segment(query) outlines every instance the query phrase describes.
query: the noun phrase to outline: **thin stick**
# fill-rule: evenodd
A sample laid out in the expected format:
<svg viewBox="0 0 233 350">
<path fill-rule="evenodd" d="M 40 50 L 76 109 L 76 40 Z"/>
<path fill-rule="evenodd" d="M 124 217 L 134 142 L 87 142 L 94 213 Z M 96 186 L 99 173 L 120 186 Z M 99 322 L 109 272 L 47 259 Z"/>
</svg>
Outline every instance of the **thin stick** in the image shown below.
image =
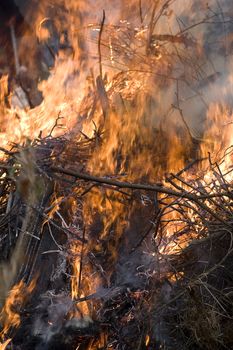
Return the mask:
<svg viewBox="0 0 233 350">
<path fill-rule="evenodd" d="M 186 191 L 180 192 L 176 191 L 164 186 L 159 185 L 155 185 L 136 183 L 123 182 L 103 177 L 100 177 L 66 169 L 59 167 L 52 166 L 50 169 L 55 172 L 65 174 L 80 179 L 87 181 L 90 181 L 117 187 L 122 188 L 126 188 L 130 189 L 150 191 L 155 192 L 162 193 L 178 197 L 182 197 L 191 200 L 195 201 L 201 199 L 208 199 L 214 197 L 219 197 L 221 194 L 211 195 L 205 195 L 197 196 L 190 193 Z M 227 193 L 222 193 L 221 196 L 228 195 Z M 176 176 L 173 173 L 172 176 Z"/>
<path fill-rule="evenodd" d="M 80 298 L 81 292 L 80 287 L 81 287 L 82 271 L 83 263 L 84 249 L 85 233 L 85 226 L 83 229 L 83 235 L 82 239 L 83 239 L 81 250 L 80 262 L 79 266 L 79 270 L 78 287 L 78 298 Z"/>
<path fill-rule="evenodd" d="M 59 111 L 58 115 L 55 121 L 55 123 L 52 128 L 48 136 L 51 137 L 52 137 L 52 134 L 55 129 L 59 126 L 59 120 L 64 118 L 62 117 L 61 116 L 61 111 Z"/>
<path fill-rule="evenodd" d="M 13 50 L 15 63 L 15 67 L 16 75 L 18 75 L 20 68 L 18 53 L 17 47 L 17 43 L 16 39 L 14 26 L 13 23 L 10 25 L 10 29 L 12 44 Z"/>
<path fill-rule="evenodd" d="M 183 195 L 180 193 L 165 187 L 157 185 L 148 185 L 137 183 L 135 183 L 123 182 L 107 178 L 90 175 L 82 173 L 79 172 L 52 166 L 51 169 L 52 171 L 65 174 L 68 175 L 87 181 L 91 181 L 99 183 L 106 184 L 113 186 L 119 187 L 120 188 L 124 188 L 140 190 L 144 190 L 162 193 L 179 197 Z M 186 193 L 184 193 L 184 197 L 188 196 L 188 199 L 193 199 L 194 196 L 190 194 Z"/>
<path fill-rule="evenodd" d="M 142 0 L 139 0 L 139 12 L 141 24 L 143 24 L 143 20 L 142 7 Z"/>
<path fill-rule="evenodd" d="M 103 78 L 102 65 L 102 60 L 101 45 L 101 41 L 103 30 L 104 25 L 105 21 L 105 10 L 103 10 L 103 15 L 101 23 L 99 37 L 98 42 L 98 46 L 99 62 L 99 70 L 101 79 Z"/>
</svg>

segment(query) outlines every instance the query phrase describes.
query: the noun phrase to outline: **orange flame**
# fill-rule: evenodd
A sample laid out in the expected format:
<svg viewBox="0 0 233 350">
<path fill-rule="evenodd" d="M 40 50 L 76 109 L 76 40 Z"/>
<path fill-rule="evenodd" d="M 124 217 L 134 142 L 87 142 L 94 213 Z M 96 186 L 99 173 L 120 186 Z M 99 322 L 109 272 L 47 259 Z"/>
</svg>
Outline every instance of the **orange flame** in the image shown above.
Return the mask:
<svg viewBox="0 0 233 350">
<path fill-rule="evenodd" d="M 0 350 L 5 350 L 10 342 L 11 342 L 11 339 L 6 340 L 4 343 L 2 343 L 0 341 Z"/>
<path fill-rule="evenodd" d="M 10 329 L 19 327 L 21 321 L 20 318 L 20 309 L 25 303 L 28 298 L 35 287 L 36 283 L 36 280 L 34 280 L 27 286 L 22 280 L 11 289 L 3 307 L 0 316 L 0 321 L 3 326 L 3 328 L 0 334 L 0 338 L 3 339 Z M 9 343 L 5 342 L 5 347 Z"/>
<path fill-rule="evenodd" d="M 23 142 L 29 138 L 34 140 L 42 131 L 42 136 L 49 136 L 57 119 L 61 125 L 53 132 L 52 136 L 67 133 L 67 139 L 81 130 L 88 136 L 93 136 L 93 119 L 103 134 L 103 140 L 99 144 L 88 163 L 88 170 L 97 175 L 122 177 L 127 180 L 157 181 L 162 179 L 165 172 L 177 172 L 192 156 L 192 139 L 195 127 L 201 130 L 201 156 L 223 154 L 226 148 L 231 147 L 233 142 L 232 114 L 228 105 L 218 103 L 215 97 L 207 103 L 207 112 L 199 107 L 203 99 L 197 82 L 202 73 L 194 62 L 199 60 L 202 67 L 204 58 L 203 39 L 203 31 L 194 26 L 191 32 L 195 39 L 183 36 L 176 19 L 185 13 L 192 24 L 197 14 L 190 10 L 190 2 L 174 2 L 168 10 L 164 1 L 156 1 L 155 18 L 150 18 L 153 1 L 148 1 L 140 21 L 135 15 L 136 1 L 118 1 L 113 15 L 111 1 L 66 1 L 58 0 L 54 1 L 58 16 L 50 16 L 50 8 L 45 0 L 40 2 L 38 15 L 35 21 L 37 38 L 43 43 L 51 37 L 46 25 L 47 19 L 52 19 L 62 41 L 67 31 L 72 50 L 60 50 L 48 79 L 40 82 L 38 88 L 42 91 L 44 100 L 40 105 L 32 109 L 24 104 L 15 103 L 17 91 L 9 97 L 10 106 L 6 102 L 8 88 L 6 76 L 2 77 L 0 84 L 0 115 L 2 127 L 0 133 L 0 147 L 9 147 L 10 142 Z M 87 194 L 83 209 L 85 221 L 89 227 L 94 221 L 97 214 L 100 218 L 102 226 L 98 231 L 96 239 L 91 239 L 85 248 L 74 240 L 71 245 L 70 250 L 72 257 L 73 274 L 71 278 L 72 299 L 81 298 L 95 291 L 103 274 L 109 286 L 112 269 L 112 265 L 108 271 L 97 272 L 89 267 L 88 260 L 81 272 L 81 258 L 91 251 L 98 253 L 111 255 L 111 265 L 117 260 L 117 247 L 130 215 L 131 208 L 125 206 L 124 194 L 95 188 Z M 171 221 L 166 227 L 166 244 L 161 246 L 161 253 L 175 254 L 187 245 L 196 234 L 191 230 L 179 240 L 173 240 L 177 232 L 183 228 L 178 212 L 167 212 L 162 219 Z M 22 281 L 12 289 L 1 316 L 4 321 L 3 337 L 13 327 L 17 327 L 20 323 L 19 313 L 12 313 L 11 308 L 15 301 L 22 303 L 19 290 L 26 287 Z M 103 37 L 102 62 L 97 54 L 101 16 L 104 7 L 107 15 Z M 105 91 L 99 91 L 94 78 L 100 74 L 99 67 L 101 63 L 106 76 L 101 77 Z M 90 315 L 90 303 L 85 301 L 78 305 L 84 315 Z M 96 111 L 86 110 L 87 97 L 96 103 Z M 49 215 L 51 218 L 58 209 L 60 202 L 59 198 L 54 203 Z M 230 155 L 222 166 L 225 172 L 233 164 Z M 108 108 L 100 101 L 105 92 Z M 180 92 L 179 80 L 188 82 Z M 159 35 L 164 32 L 174 32 L 180 35 Z M 205 131 L 199 124 L 206 118 Z M 187 215 L 191 218 L 194 213 L 188 210 Z M 121 73 L 116 73 L 116 67 L 121 69 Z M 109 234 L 114 227 L 114 237 Z M 193 95 L 198 96 L 199 100 L 193 100 Z M 183 113 L 188 110 L 187 120 Z M 131 18 L 124 19 L 128 12 Z M 210 69 L 207 61 L 207 76 Z M 205 176 L 211 178 L 211 171 Z M 185 69 L 182 62 L 187 62 Z M 149 335 L 146 339 L 149 345 Z"/>
</svg>

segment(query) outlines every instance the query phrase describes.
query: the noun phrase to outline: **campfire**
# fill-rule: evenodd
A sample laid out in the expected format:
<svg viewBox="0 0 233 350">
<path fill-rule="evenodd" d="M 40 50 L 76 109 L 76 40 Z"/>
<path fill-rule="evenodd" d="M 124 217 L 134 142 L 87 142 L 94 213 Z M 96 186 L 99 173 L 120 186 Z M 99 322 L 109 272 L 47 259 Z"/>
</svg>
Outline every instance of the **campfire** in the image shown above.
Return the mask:
<svg viewBox="0 0 233 350">
<path fill-rule="evenodd" d="M 122 1 L 89 0 L 13 1 L 3 2 L 0 59 L 0 225 L 0 350 L 105 349 L 121 350 L 148 349 L 233 349 L 232 323 L 233 213 L 233 177 L 232 50 L 233 16 L 231 1 L 175 0 Z"/>
</svg>

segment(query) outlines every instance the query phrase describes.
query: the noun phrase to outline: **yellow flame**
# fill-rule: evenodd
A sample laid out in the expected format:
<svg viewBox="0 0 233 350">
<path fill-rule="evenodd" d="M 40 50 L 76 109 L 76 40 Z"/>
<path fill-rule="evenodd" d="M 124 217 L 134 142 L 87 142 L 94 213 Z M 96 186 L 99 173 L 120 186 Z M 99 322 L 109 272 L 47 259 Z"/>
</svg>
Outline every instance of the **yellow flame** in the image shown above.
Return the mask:
<svg viewBox="0 0 233 350">
<path fill-rule="evenodd" d="M 147 347 L 149 345 L 150 341 L 150 336 L 148 335 L 146 335 L 145 344 Z"/>
<path fill-rule="evenodd" d="M 11 342 L 11 339 L 6 340 L 4 343 L 2 343 L 0 341 L 0 350 L 5 350 L 10 342 Z"/>
</svg>

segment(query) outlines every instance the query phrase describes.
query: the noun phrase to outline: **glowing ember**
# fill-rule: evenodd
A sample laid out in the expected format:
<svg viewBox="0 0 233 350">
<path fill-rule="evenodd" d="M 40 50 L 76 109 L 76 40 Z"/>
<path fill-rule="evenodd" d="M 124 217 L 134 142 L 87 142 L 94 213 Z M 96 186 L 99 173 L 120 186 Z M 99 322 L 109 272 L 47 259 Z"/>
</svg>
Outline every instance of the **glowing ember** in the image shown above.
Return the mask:
<svg viewBox="0 0 233 350">
<path fill-rule="evenodd" d="M 150 342 L 150 336 L 148 335 L 146 335 L 145 345 L 148 346 Z"/>
</svg>

